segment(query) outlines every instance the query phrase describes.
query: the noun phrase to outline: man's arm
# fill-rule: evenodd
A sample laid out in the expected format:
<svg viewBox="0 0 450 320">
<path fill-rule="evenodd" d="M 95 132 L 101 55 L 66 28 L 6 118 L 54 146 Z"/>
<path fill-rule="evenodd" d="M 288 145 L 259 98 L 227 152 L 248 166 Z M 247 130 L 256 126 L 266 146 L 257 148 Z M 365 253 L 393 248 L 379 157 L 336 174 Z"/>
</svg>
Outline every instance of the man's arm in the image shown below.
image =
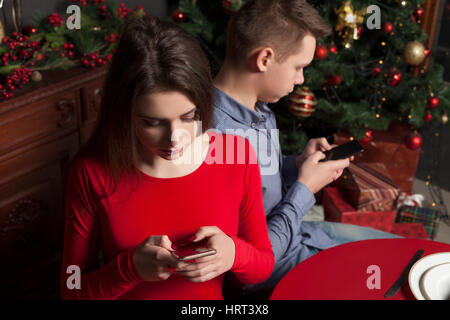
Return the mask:
<svg viewBox="0 0 450 320">
<path fill-rule="evenodd" d="M 302 219 L 315 203 L 315 197 L 308 187 L 302 183 L 296 180 L 288 190 L 280 202 L 267 216 L 267 224 L 269 232 L 269 237 L 271 241 L 276 263 L 286 252 L 292 245 L 298 244 L 300 237 L 300 228 L 302 223 Z"/>
</svg>

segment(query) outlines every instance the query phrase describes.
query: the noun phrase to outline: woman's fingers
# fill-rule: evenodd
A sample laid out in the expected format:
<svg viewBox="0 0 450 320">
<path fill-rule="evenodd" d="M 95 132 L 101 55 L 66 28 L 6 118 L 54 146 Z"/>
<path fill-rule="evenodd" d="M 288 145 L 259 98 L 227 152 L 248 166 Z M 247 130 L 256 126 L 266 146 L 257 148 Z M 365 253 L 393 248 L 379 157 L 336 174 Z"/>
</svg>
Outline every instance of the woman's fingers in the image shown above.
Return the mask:
<svg viewBox="0 0 450 320">
<path fill-rule="evenodd" d="M 212 237 L 214 235 L 219 233 L 220 231 L 221 230 L 214 226 L 202 226 L 204 227 L 200 227 L 197 232 L 190 240 L 193 242 L 197 242 L 202 240 L 206 238 Z"/>
<path fill-rule="evenodd" d="M 193 278 L 200 278 L 205 276 L 213 272 L 216 273 L 217 266 L 213 263 L 208 262 L 205 262 L 201 263 L 197 263 L 193 264 L 190 266 L 188 266 L 182 270 L 179 270 L 175 269 L 177 275 L 182 276 L 188 279 L 189 280 Z"/>
<path fill-rule="evenodd" d="M 167 235 L 158 235 L 156 236 L 151 236 L 147 238 L 146 245 L 153 246 L 158 246 L 164 248 L 169 251 L 173 252 L 174 250 L 172 247 L 172 243 Z"/>
</svg>

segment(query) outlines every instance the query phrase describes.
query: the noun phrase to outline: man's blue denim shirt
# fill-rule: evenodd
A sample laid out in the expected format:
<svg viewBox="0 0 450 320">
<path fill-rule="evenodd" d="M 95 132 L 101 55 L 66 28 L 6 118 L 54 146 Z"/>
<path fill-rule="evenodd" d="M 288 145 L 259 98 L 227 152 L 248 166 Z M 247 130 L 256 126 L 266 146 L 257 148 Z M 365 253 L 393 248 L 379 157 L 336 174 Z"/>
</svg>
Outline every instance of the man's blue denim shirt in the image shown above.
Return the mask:
<svg viewBox="0 0 450 320">
<path fill-rule="evenodd" d="M 236 134 L 247 138 L 253 146 L 257 154 L 261 173 L 263 198 L 268 228 L 276 262 L 274 270 L 268 281 L 268 285 L 275 285 L 281 277 L 298 264 L 316 252 L 337 245 L 318 225 L 313 222 L 303 222 L 302 219 L 315 203 L 314 196 L 308 187 L 297 180 L 298 173 L 295 162 L 295 156 L 283 156 L 280 147 L 275 115 L 265 103 L 259 102 L 255 105 L 255 111 L 244 106 L 216 87 L 212 128 L 224 133 Z"/>
</svg>

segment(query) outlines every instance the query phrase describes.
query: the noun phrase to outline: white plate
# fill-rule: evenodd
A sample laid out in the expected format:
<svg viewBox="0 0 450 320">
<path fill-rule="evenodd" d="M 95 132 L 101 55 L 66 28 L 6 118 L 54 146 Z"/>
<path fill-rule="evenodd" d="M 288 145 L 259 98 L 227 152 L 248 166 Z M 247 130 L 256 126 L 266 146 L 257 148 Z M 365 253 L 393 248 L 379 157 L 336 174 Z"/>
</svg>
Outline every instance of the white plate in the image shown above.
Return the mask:
<svg viewBox="0 0 450 320">
<path fill-rule="evenodd" d="M 423 295 L 427 298 L 433 300 L 450 300 L 450 263 L 446 263 L 439 265 L 432 268 L 425 273 L 423 277 Z"/>
<path fill-rule="evenodd" d="M 425 273 L 432 268 L 443 264 L 450 263 L 450 252 L 443 252 L 429 255 L 422 258 L 415 263 L 410 270 L 408 279 L 411 290 L 416 299 L 421 300 L 425 300 L 430 298 L 424 295 L 424 287 Z"/>
</svg>

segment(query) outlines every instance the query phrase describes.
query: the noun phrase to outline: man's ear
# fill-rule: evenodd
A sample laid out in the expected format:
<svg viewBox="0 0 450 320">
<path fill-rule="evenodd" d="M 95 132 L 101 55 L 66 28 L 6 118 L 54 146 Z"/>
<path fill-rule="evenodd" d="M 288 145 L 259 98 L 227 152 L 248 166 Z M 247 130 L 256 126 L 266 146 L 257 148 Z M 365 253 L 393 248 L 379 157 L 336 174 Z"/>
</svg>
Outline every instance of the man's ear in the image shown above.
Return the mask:
<svg viewBox="0 0 450 320">
<path fill-rule="evenodd" d="M 270 64 L 274 62 L 275 54 L 272 48 L 267 47 L 258 50 L 255 55 L 256 57 L 256 67 L 259 72 L 265 72 Z"/>
</svg>

